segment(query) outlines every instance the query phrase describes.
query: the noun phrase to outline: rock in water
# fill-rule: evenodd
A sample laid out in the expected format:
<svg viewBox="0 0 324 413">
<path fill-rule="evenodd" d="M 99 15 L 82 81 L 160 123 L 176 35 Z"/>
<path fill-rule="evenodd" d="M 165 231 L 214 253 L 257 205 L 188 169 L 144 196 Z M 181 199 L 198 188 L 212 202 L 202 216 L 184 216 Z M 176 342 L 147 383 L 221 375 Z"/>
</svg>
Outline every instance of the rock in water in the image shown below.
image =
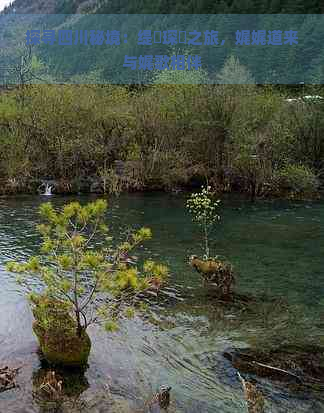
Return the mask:
<svg viewBox="0 0 324 413">
<path fill-rule="evenodd" d="M 70 314 L 65 304 L 57 300 L 50 299 L 45 297 L 41 297 L 34 303 L 33 312 L 35 319 L 33 326 L 33 330 L 39 341 L 41 350 L 46 360 L 51 363 L 58 365 L 66 366 L 85 367 L 87 362 L 91 347 L 91 341 L 86 331 L 82 331 L 80 336 L 77 335 L 77 327 L 76 322 Z"/>
<path fill-rule="evenodd" d="M 3 368 L 0 368 L 0 392 L 2 392 L 16 387 L 16 385 L 15 378 L 17 374 L 19 369 L 12 369 L 7 366 Z"/>
<path fill-rule="evenodd" d="M 222 295 L 227 296 L 231 294 L 233 285 L 235 284 L 235 279 L 232 265 L 228 262 L 217 259 L 213 259 L 211 258 L 204 260 L 199 259 L 196 255 L 192 255 L 189 260 L 190 265 L 200 274 L 205 282 L 209 285 L 213 285 Z"/>
</svg>

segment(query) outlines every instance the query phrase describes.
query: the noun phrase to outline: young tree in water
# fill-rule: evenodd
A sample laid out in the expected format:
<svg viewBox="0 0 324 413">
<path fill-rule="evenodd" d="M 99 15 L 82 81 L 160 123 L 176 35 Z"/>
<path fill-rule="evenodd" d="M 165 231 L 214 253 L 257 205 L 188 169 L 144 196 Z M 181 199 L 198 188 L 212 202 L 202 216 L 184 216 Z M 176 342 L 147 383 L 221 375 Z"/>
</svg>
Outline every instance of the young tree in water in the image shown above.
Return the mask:
<svg viewBox="0 0 324 413">
<path fill-rule="evenodd" d="M 211 187 L 207 185 L 206 187 L 202 187 L 201 192 L 193 193 L 187 201 L 187 208 L 192 216 L 195 223 L 201 228 L 204 242 L 205 257 L 206 259 L 210 258 L 209 235 L 215 224 L 220 218 L 216 211 L 219 204 L 221 200 L 215 200 L 213 191 L 211 193 Z"/>
<path fill-rule="evenodd" d="M 18 281 L 30 292 L 29 297 L 33 305 L 37 304 L 39 298 L 48 298 L 53 304 L 58 303 L 66 305 L 76 321 L 78 335 L 85 331 L 90 324 L 96 322 L 104 322 L 107 330 L 114 330 L 117 326 L 116 321 L 123 316 L 130 317 L 136 308 L 141 306 L 142 302 L 140 298 L 147 289 L 153 288 L 157 289 L 168 275 L 167 267 L 149 260 L 144 262 L 141 272 L 129 257 L 129 253 L 143 242 L 151 238 L 151 230 L 144 227 L 127 235 L 125 241 L 115 244 L 105 224 L 105 216 L 108 203 L 104 200 L 98 200 L 82 206 L 77 202 L 73 202 L 66 205 L 60 210 L 55 210 L 51 203 L 43 203 L 40 208 L 40 215 L 46 221 L 37 227 L 43 239 L 40 256 L 33 256 L 25 263 L 10 262 L 7 267 L 11 271 L 19 273 Z"/>
</svg>

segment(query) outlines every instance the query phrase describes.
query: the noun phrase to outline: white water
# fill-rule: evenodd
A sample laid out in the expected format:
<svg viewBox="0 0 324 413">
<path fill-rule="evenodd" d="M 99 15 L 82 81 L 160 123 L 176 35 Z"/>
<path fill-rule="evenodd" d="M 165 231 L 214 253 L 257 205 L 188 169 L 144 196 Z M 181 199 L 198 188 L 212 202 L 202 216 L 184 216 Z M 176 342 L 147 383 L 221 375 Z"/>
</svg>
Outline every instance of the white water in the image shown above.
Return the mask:
<svg viewBox="0 0 324 413">
<path fill-rule="evenodd" d="M 46 183 L 45 193 L 41 195 L 47 196 L 51 196 L 52 194 L 52 186 L 51 186 L 47 184 Z"/>
</svg>

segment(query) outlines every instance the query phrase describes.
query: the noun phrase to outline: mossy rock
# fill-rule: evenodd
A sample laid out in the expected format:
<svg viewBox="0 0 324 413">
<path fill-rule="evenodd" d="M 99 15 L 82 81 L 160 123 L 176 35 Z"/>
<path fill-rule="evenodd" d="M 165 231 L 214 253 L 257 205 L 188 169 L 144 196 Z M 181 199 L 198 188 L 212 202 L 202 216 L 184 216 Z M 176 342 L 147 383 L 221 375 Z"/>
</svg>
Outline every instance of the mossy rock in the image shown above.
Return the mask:
<svg viewBox="0 0 324 413">
<path fill-rule="evenodd" d="M 233 287 L 235 283 L 235 279 L 233 267 L 231 263 L 227 261 L 216 258 L 200 259 L 196 256 L 192 255 L 189 260 L 190 265 L 201 275 L 204 281 L 208 286 L 209 289 L 213 288 L 212 289 L 223 296 L 229 296 L 232 292 Z"/>
<path fill-rule="evenodd" d="M 69 307 L 63 302 L 45 297 L 38 297 L 37 301 L 34 301 L 33 312 L 35 319 L 33 326 L 33 330 L 39 341 L 41 351 L 48 362 L 53 364 L 65 366 L 84 367 L 86 366 L 91 347 L 91 341 L 89 336 L 84 329 L 79 336 L 77 333 L 77 325 L 75 320 L 70 314 Z"/>
</svg>

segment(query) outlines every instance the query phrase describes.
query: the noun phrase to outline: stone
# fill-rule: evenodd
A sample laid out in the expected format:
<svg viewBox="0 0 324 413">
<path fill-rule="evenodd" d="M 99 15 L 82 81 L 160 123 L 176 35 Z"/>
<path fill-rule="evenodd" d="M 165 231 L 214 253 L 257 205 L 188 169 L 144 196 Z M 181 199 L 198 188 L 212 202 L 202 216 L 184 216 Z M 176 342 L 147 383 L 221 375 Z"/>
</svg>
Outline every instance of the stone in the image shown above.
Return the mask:
<svg viewBox="0 0 324 413">
<path fill-rule="evenodd" d="M 218 292 L 224 296 L 228 296 L 231 294 L 233 285 L 235 284 L 235 279 L 232 265 L 229 262 L 218 259 L 213 259 L 211 258 L 202 260 L 194 255 L 189 258 L 189 263 L 202 277 L 205 283 L 210 287 L 208 288 L 213 287 L 217 293 Z"/>
<path fill-rule="evenodd" d="M 233 367 L 242 372 L 252 374 L 257 377 L 261 377 L 291 384 L 307 386 L 310 389 L 314 389 L 318 386 L 323 390 L 324 380 L 324 348 L 321 346 L 309 345 L 305 344 L 304 346 L 296 345 L 283 345 L 268 350 L 255 348 L 234 349 L 224 352 L 223 356 L 232 363 Z"/>
<path fill-rule="evenodd" d="M 36 304 L 34 302 L 33 312 L 35 319 L 33 326 L 33 330 L 38 339 L 41 350 L 46 360 L 50 363 L 57 365 L 76 367 L 86 367 L 91 347 L 91 341 L 89 336 L 85 330 L 81 331 L 80 337 L 77 333 L 77 325 L 75 320 L 70 314 L 69 310 L 65 303 L 57 300 L 49 299 L 45 297 L 41 297 Z"/>
</svg>

